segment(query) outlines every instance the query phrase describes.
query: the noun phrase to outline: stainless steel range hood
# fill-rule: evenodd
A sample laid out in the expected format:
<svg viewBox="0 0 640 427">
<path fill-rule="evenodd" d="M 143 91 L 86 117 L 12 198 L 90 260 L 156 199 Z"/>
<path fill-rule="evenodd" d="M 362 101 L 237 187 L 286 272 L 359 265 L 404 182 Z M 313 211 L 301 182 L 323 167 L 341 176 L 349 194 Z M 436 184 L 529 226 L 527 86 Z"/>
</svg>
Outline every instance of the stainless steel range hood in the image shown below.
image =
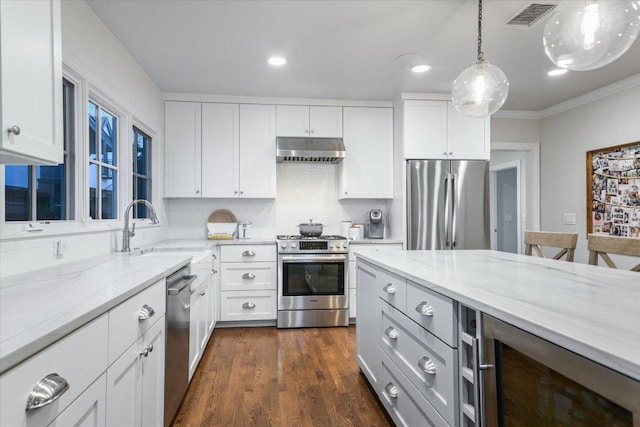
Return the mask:
<svg viewBox="0 0 640 427">
<path fill-rule="evenodd" d="M 336 163 L 340 162 L 345 156 L 345 149 L 342 138 L 312 138 L 290 137 L 277 137 L 277 153 L 276 151 L 277 162 L 313 162 Z"/>
</svg>

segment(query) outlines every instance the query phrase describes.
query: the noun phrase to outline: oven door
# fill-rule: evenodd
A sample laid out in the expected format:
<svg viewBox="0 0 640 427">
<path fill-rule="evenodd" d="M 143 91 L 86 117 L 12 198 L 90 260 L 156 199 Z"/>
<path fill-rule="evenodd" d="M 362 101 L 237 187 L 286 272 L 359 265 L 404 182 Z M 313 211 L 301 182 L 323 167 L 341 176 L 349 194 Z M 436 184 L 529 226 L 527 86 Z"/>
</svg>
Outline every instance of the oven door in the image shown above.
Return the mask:
<svg viewBox="0 0 640 427">
<path fill-rule="evenodd" d="M 479 396 L 482 409 L 482 426 L 508 426 L 512 425 L 551 426 L 565 425 L 614 426 L 640 427 L 640 382 L 513 326 L 486 315 L 482 315 L 482 363 L 475 363 L 481 369 L 485 368 L 483 382 L 484 396 Z"/>
<path fill-rule="evenodd" d="M 339 254 L 305 254 L 301 255 L 280 255 L 278 267 L 278 310 L 296 310 L 313 309 L 317 310 L 330 309 L 348 309 L 347 284 L 347 276 L 348 272 L 347 255 Z"/>
</svg>

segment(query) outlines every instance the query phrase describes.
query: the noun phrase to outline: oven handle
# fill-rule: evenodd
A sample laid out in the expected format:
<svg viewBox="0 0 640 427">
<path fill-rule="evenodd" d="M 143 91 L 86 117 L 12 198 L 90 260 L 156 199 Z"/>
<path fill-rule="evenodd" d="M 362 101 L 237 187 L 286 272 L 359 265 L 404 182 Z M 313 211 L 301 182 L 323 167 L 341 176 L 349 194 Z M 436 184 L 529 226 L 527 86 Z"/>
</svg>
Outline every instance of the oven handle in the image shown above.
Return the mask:
<svg viewBox="0 0 640 427">
<path fill-rule="evenodd" d="M 309 256 L 282 256 L 281 260 L 284 263 L 294 263 L 317 262 L 347 262 L 347 256 L 343 255 L 311 255 Z"/>
</svg>

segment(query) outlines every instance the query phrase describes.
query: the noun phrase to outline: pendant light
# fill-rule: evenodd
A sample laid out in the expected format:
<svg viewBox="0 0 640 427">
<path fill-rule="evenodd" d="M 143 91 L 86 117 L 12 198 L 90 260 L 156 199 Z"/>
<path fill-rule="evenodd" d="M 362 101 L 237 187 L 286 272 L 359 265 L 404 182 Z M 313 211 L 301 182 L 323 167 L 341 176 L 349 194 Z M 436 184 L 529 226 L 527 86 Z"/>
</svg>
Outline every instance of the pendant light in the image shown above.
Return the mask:
<svg viewBox="0 0 640 427">
<path fill-rule="evenodd" d="M 575 71 L 583 71 L 596 69 L 611 63 L 627 51 L 636 39 L 640 31 L 640 1 L 598 0 L 583 0 L 574 2 L 571 6 L 556 12 L 549 19 L 544 27 L 543 45 L 547 55 L 553 63 L 560 67 Z"/>
<path fill-rule="evenodd" d="M 453 83 L 452 90 L 452 98 L 453 104 L 457 111 L 469 117 L 487 117 L 494 113 L 501 108 L 507 97 L 509 89 L 509 83 L 507 77 L 501 69 L 484 60 L 482 49 L 482 0 L 478 1 L 478 32 L 477 61 L 472 65 L 460 73 Z"/>
</svg>

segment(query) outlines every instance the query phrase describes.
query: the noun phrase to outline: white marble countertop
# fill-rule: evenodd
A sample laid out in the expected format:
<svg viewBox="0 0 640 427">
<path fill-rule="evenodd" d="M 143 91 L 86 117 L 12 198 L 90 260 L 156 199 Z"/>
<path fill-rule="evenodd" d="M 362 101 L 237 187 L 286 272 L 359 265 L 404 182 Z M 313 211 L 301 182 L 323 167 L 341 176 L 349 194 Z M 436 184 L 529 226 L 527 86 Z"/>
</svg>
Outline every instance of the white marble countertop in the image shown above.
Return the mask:
<svg viewBox="0 0 640 427">
<path fill-rule="evenodd" d="M 151 244 L 144 248 L 143 249 L 153 248 L 154 251 L 201 251 L 208 250 L 221 245 L 266 245 L 271 244 L 276 245 L 275 237 L 272 239 L 233 239 L 227 240 L 203 239 L 176 239 L 166 240 Z"/>
<path fill-rule="evenodd" d="M 636 379 L 640 381 L 640 273 L 610 269 L 606 267 L 559 261 L 493 251 L 416 251 L 368 250 L 364 247 L 356 251 L 356 256 L 476 309 Z"/>
<path fill-rule="evenodd" d="M 70 263 L 29 273 L 2 278 L 0 285 L 0 374 L 41 350 L 161 279 L 177 270 L 191 260 L 191 253 L 170 253 L 172 254 L 136 256 L 119 253 L 97 258 Z"/>
<path fill-rule="evenodd" d="M 356 245 L 377 244 L 402 244 L 403 242 L 402 240 L 392 239 L 374 239 L 364 238 L 366 239 L 350 240 L 349 239 L 349 244 L 352 245 Z"/>
</svg>

